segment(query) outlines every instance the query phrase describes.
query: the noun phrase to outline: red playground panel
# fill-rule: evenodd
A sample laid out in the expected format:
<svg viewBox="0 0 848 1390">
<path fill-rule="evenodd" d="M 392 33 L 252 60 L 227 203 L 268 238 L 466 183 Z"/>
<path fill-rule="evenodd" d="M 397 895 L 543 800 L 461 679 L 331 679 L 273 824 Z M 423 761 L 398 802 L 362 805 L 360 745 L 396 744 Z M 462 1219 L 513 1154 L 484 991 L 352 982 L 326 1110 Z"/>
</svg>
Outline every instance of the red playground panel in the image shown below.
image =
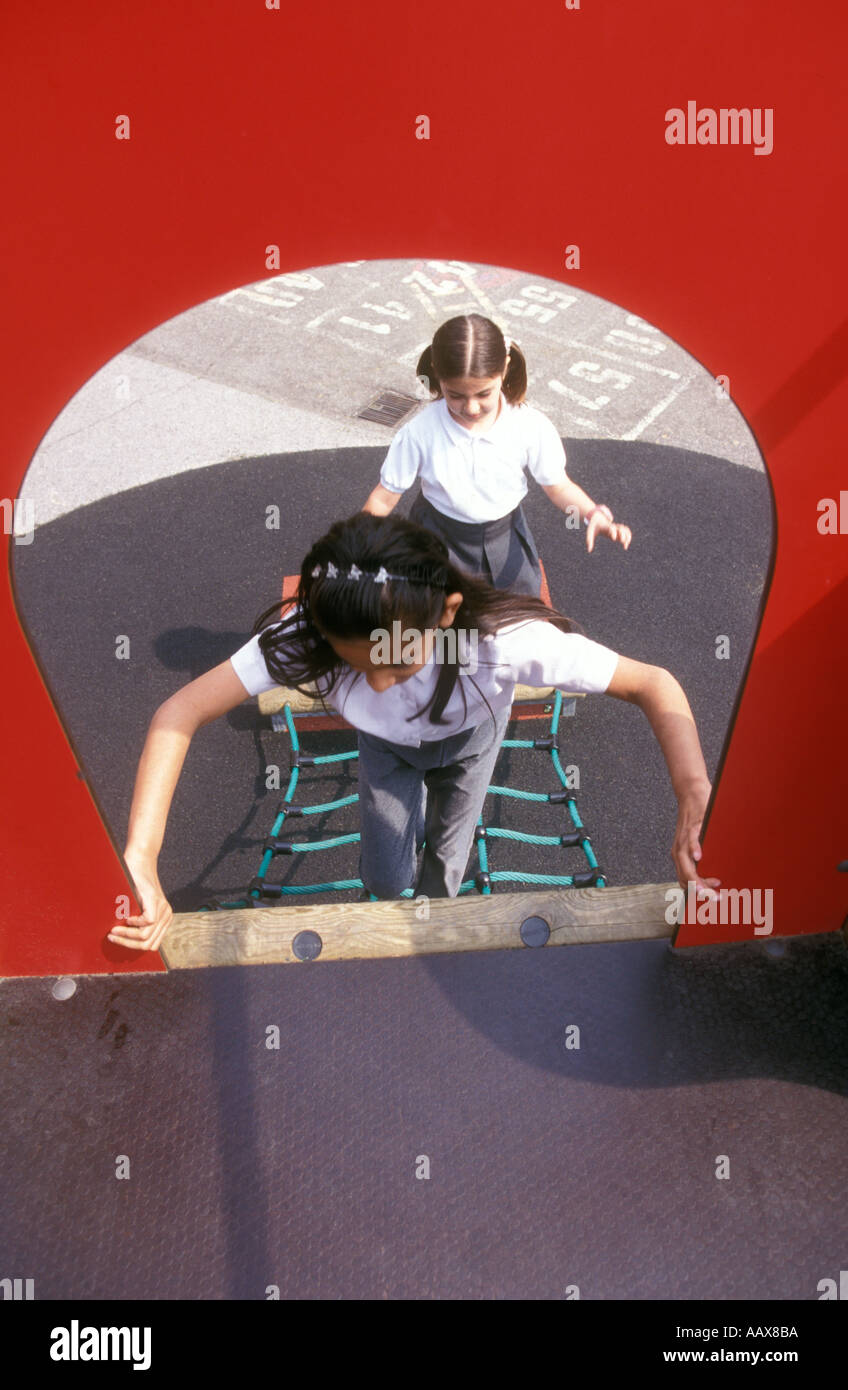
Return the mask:
<svg viewBox="0 0 848 1390">
<path fill-rule="evenodd" d="M 339 715 L 310 715 L 298 716 L 297 725 L 300 730 L 309 731 L 318 730 L 345 729 L 353 727 Z M 513 707 L 512 718 L 517 721 L 543 717 L 550 707 L 541 702 L 517 704 Z M 299 583 L 299 575 L 288 575 L 283 578 L 281 617 L 293 607 Z M 540 597 L 548 607 L 552 607 L 550 593 L 544 566 L 540 558 L 541 580 Z"/>
</svg>

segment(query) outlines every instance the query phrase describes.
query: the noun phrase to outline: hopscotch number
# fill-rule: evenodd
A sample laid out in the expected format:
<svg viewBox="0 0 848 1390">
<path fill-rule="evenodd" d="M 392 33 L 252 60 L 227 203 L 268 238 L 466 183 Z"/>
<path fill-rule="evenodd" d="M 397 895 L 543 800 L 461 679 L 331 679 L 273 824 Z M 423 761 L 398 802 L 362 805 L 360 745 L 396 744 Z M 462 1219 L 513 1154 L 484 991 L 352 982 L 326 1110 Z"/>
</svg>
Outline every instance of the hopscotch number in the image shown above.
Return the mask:
<svg viewBox="0 0 848 1390">
<path fill-rule="evenodd" d="M 437 283 L 421 271 L 415 270 L 403 278 L 402 283 L 407 284 L 418 284 L 434 296 L 440 297 L 466 293 L 466 287 L 456 280 L 445 280 Z"/>
<path fill-rule="evenodd" d="M 666 350 L 666 344 L 649 335 L 656 335 L 660 331 L 654 326 L 647 323 L 636 315 L 631 314 L 626 316 L 625 322 L 629 328 L 639 329 L 641 332 L 630 332 L 626 329 L 618 328 L 613 329 L 605 335 L 604 341 L 623 350 L 655 357 Z"/>
<path fill-rule="evenodd" d="M 312 291 L 318 291 L 324 288 L 323 282 L 309 272 L 291 272 L 275 278 L 272 283 L 283 284 L 299 289 L 304 289 Z"/>
<path fill-rule="evenodd" d="M 429 268 L 439 274 L 457 275 L 461 277 L 474 277 L 478 273 L 475 266 L 456 260 L 449 261 L 437 260 L 431 260 L 426 263 Z"/>
<path fill-rule="evenodd" d="M 603 368 L 592 362 L 580 361 L 569 367 L 569 375 L 596 385 L 606 385 L 616 390 L 624 390 L 634 381 L 631 376 L 613 369 Z M 597 412 L 610 403 L 609 395 L 600 395 L 594 398 L 590 398 L 555 380 L 548 382 L 551 390 L 579 404 L 585 409 Z"/>
<path fill-rule="evenodd" d="M 388 334 L 392 331 L 390 325 L 386 323 L 376 324 L 345 315 L 339 318 L 338 322 L 353 327 L 363 330 L 382 335 Z"/>
<path fill-rule="evenodd" d="M 524 297 L 546 304 L 557 303 L 559 307 L 566 308 L 576 300 L 576 296 L 561 291 L 549 290 L 539 285 L 530 285 L 523 288 L 522 293 Z"/>
<path fill-rule="evenodd" d="M 247 300 L 251 302 L 261 304 L 267 308 L 292 308 L 302 302 L 303 296 L 291 293 L 275 291 L 273 287 L 265 289 L 261 283 L 254 288 L 239 288 L 221 297 L 221 303 L 235 302 L 237 308 L 241 300 Z"/>
<path fill-rule="evenodd" d="M 569 374 L 597 385 L 609 384 L 613 389 L 624 390 L 632 383 L 633 377 L 622 372 L 607 368 L 601 368 L 595 363 L 581 361 L 572 365 L 569 369 Z"/>
<path fill-rule="evenodd" d="M 368 302 L 363 302 L 362 307 L 373 311 L 379 314 L 385 314 L 399 319 L 405 321 L 409 321 L 412 316 L 410 311 L 401 303 L 397 301 L 388 301 L 382 305 L 375 304 Z"/>
<path fill-rule="evenodd" d="M 550 290 L 540 285 L 528 285 L 521 290 L 521 298 L 516 297 L 504 301 L 498 306 L 502 311 L 523 318 L 532 318 L 543 324 L 550 322 L 560 310 L 566 309 L 576 301 L 576 296 L 559 291 Z"/>
<path fill-rule="evenodd" d="M 276 308 L 293 308 L 303 302 L 304 295 L 296 291 L 301 290 L 316 292 L 324 289 L 324 284 L 318 278 L 307 272 L 291 272 L 260 283 L 250 289 L 241 289 L 231 292 L 232 295 L 240 295 L 255 302 L 271 305 Z M 225 296 L 227 301 L 231 296 Z"/>
<path fill-rule="evenodd" d="M 277 307 L 292 308 L 303 301 L 303 296 L 292 292 L 287 293 L 271 289 L 260 293 L 260 298 Z"/>
</svg>

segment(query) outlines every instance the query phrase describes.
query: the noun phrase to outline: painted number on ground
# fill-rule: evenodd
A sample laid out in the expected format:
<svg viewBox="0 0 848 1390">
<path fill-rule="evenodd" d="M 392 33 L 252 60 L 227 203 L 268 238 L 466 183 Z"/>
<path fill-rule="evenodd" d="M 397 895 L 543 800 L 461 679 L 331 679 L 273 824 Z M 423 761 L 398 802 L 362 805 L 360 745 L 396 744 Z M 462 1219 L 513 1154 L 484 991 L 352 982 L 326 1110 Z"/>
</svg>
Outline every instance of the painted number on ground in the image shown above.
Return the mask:
<svg viewBox="0 0 848 1390">
<path fill-rule="evenodd" d="M 549 323 L 561 310 L 566 309 L 576 301 L 576 296 L 535 284 L 531 284 L 523 288 L 518 296 L 502 301 L 499 306 L 500 310 L 507 314 L 526 319 L 534 319 L 541 324 Z"/>
</svg>

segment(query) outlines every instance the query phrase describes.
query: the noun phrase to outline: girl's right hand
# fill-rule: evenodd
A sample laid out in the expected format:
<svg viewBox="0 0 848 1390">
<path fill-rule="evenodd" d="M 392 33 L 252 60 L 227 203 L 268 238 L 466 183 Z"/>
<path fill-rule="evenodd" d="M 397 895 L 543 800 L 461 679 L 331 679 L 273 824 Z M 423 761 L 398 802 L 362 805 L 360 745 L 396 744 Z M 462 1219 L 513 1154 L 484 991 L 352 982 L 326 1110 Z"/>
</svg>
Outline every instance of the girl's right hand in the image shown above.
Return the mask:
<svg viewBox="0 0 848 1390">
<path fill-rule="evenodd" d="M 126 853 L 125 858 L 133 879 L 142 908 L 141 914 L 124 920 L 114 925 L 108 934 L 108 940 L 115 944 L 141 951 L 157 950 L 173 917 L 173 912 L 164 895 L 155 867 Z"/>
<path fill-rule="evenodd" d="M 612 514 L 607 515 L 600 508 L 596 508 L 589 518 L 586 534 L 586 544 L 587 552 L 592 553 L 597 535 L 605 535 L 612 541 L 621 545 L 625 550 L 629 549 L 632 539 L 632 529 L 620 522 L 616 523 L 612 518 Z"/>
</svg>

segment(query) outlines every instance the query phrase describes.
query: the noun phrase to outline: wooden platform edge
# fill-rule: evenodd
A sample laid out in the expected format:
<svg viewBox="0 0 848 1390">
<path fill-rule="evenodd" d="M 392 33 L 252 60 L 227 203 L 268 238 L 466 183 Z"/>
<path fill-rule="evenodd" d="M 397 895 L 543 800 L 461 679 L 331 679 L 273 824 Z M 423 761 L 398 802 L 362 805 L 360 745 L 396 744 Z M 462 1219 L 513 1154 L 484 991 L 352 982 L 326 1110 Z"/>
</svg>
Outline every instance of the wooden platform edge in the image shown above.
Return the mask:
<svg viewBox="0 0 848 1390">
<path fill-rule="evenodd" d="M 259 694 L 257 700 L 260 713 L 266 715 L 281 712 L 285 704 L 289 703 L 293 713 L 321 712 L 324 708 L 318 698 L 284 687 L 277 687 Z M 555 692 L 553 688 L 538 688 L 522 685 L 516 685 L 513 697 L 513 703 L 526 701 L 549 702 L 553 699 Z M 563 692 L 563 699 L 585 698 L 585 692 Z"/>
<path fill-rule="evenodd" d="M 175 914 L 159 951 L 171 970 L 243 964 L 304 963 L 294 951 L 295 938 L 306 931 L 320 937 L 319 961 L 379 959 L 476 950 L 527 948 L 520 932 L 530 918 L 543 920 L 550 932 L 546 945 L 582 944 L 671 938 L 675 928 L 666 921 L 667 891 L 678 885 L 670 883 L 613 888 L 561 889 L 425 900 L 402 899 L 388 902 L 293 905 Z"/>
</svg>

